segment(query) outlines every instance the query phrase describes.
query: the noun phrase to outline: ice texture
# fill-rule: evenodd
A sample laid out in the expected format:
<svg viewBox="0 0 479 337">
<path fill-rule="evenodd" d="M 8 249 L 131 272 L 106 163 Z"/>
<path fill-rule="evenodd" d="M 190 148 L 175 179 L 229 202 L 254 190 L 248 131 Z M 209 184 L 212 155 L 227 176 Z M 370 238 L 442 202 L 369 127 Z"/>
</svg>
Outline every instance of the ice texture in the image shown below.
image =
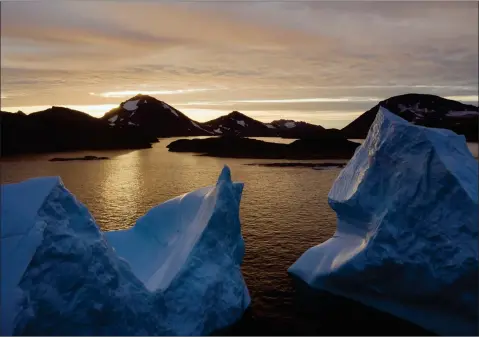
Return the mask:
<svg viewBox="0 0 479 337">
<path fill-rule="evenodd" d="M 411 124 L 381 107 L 364 143 L 357 149 L 354 156 L 338 176 L 329 193 L 328 202 L 337 215 L 337 230 L 331 239 L 306 251 L 289 269 L 289 273 L 301 279 L 311 287 L 347 297 L 412 322 L 432 332 L 442 335 L 478 335 L 478 163 L 469 151 L 464 137 L 449 130 L 422 127 Z"/>
<path fill-rule="evenodd" d="M 109 232 L 102 232 L 85 206 L 65 188 L 59 177 L 36 178 L 15 184 L 2 185 L 1 232 L 1 331 L 2 335 L 20 334 L 27 335 L 204 335 L 227 326 L 239 319 L 251 301 L 240 270 L 244 252 L 244 244 L 240 229 L 239 208 L 243 184 L 231 182 L 230 169 L 225 166 L 216 184 L 172 199 L 151 209 L 131 229 Z"/>
</svg>

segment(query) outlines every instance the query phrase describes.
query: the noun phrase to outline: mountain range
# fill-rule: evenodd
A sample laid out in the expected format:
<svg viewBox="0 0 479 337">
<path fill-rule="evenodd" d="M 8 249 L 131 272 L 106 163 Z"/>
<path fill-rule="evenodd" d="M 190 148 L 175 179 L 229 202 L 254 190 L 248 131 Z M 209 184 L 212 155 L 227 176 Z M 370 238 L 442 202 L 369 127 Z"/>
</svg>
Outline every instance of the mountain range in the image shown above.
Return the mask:
<svg viewBox="0 0 479 337">
<path fill-rule="evenodd" d="M 0 112 L 1 136 L 1 156 L 27 153 L 72 151 L 77 150 L 127 149 L 149 148 L 158 138 L 169 137 L 207 136 L 268 137 L 277 137 L 301 139 L 342 139 L 351 138 L 358 139 L 365 138 L 378 110 L 379 106 L 383 106 L 392 112 L 415 124 L 431 127 L 450 129 L 465 136 L 468 141 L 478 141 L 479 112 L 478 107 L 432 95 L 422 94 L 407 94 L 392 97 L 380 102 L 341 130 L 331 129 L 305 122 L 284 119 L 263 123 L 236 111 L 207 122 L 196 122 L 171 105 L 150 96 L 139 94 L 119 104 L 118 108 L 110 110 L 102 118 L 96 118 L 82 112 L 61 107 L 55 107 L 26 115 L 22 113 Z"/>
</svg>

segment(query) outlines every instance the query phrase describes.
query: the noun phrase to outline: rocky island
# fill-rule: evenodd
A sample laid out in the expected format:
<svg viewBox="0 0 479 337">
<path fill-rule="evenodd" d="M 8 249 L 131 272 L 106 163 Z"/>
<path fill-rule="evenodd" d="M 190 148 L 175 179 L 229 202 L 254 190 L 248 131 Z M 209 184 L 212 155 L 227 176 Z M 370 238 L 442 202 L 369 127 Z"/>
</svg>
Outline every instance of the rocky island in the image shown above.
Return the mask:
<svg viewBox="0 0 479 337">
<path fill-rule="evenodd" d="M 359 144 L 348 140 L 344 138 L 334 138 L 336 139 L 322 138 L 301 139 L 288 144 L 275 143 L 240 137 L 226 136 L 201 139 L 182 139 L 174 141 L 167 146 L 170 152 L 191 152 L 203 155 L 216 157 L 239 158 L 272 159 L 347 159 L 351 158 Z"/>
<path fill-rule="evenodd" d="M 52 158 L 48 161 L 53 161 L 51 162 L 58 161 L 82 161 L 101 160 L 106 160 L 110 158 L 106 157 L 88 156 L 85 156 L 81 157 L 69 157 L 71 158 L 65 157 L 58 157 Z"/>
<path fill-rule="evenodd" d="M 275 167 L 292 167 L 307 168 L 311 168 L 315 170 L 336 169 L 342 168 L 345 167 L 346 163 L 311 163 L 291 162 L 288 162 L 284 163 L 255 163 L 245 164 L 243 165 L 252 166 Z"/>
</svg>

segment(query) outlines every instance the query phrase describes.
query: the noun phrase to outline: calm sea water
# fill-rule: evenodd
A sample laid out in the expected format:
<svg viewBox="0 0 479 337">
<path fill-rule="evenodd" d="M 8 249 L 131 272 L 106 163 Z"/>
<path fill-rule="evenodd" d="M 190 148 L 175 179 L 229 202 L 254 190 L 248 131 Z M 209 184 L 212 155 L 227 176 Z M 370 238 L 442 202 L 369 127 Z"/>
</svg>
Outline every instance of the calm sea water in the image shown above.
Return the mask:
<svg viewBox="0 0 479 337">
<path fill-rule="evenodd" d="M 127 228 L 152 207 L 178 195 L 215 183 L 224 164 L 230 165 L 234 181 L 245 182 L 240 214 L 246 247 L 243 273 L 252 297 L 252 306 L 242 321 L 226 333 L 253 334 L 357 334 L 383 333 L 387 334 L 422 333 L 419 329 L 360 305 L 320 293 L 314 301 L 304 301 L 304 297 L 287 274 L 287 269 L 305 250 L 330 238 L 335 230 L 336 216 L 327 203 L 327 195 L 340 169 L 334 169 L 321 171 L 308 168 L 277 168 L 243 165 L 247 163 L 276 162 L 289 162 L 285 160 L 261 160 L 202 157 L 186 153 L 169 153 L 165 146 L 175 139 L 163 139 L 150 150 L 99 152 L 94 151 L 18 157 L 0 162 L 1 183 L 18 182 L 28 178 L 40 176 L 60 176 L 68 189 L 87 206 L 103 230 Z M 47 159 L 57 156 L 82 156 L 88 154 L 109 156 L 112 160 L 94 161 L 50 162 Z M 477 158 L 477 144 L 470 144 L 471 150 Z M 279 142 L 291 142 L 291 140 L 275 139 Z M 378 324 L 378 319 L 389 324 Z M 305 297 L 313 297 L 310 292 Z M 335 323 L 338 318 L 342 324 Z M 306 162 L 323 162 L 318 160 Z"/>
</svg>

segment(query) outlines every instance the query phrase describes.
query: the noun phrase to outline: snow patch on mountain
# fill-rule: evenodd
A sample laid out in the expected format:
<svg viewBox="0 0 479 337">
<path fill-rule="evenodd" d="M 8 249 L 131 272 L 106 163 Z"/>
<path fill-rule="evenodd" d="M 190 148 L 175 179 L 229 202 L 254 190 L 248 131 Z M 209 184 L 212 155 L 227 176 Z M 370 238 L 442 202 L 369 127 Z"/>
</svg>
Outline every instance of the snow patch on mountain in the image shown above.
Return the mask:
<svg viewBox="0 0 479 337">
<path fill-rule="evenodd" d="M 138 104 L 139 100 L 135 100 L 131 101 L 128 101 L 123 104 L 123 108 L 126 110 L 130 111 L 134 111 L 138 108 Z"/>
<path fill-rule="evenodd" d="M 198 125 L 198 124 L 193 121 L 190 122 L 195 126 L 195 127 L 204 131 L 210 134 L 211 134 L 211 132 L 207 130 L 204 129 Z"/>
<path fill-rule="evenodd" d="M 167 104 L 166 103 L 162 102 L 163 107 L 167 109 L 177 117 L 179 117 L 179 115 L 177 113 L 172 107 Z"/>
<path fill-rule="evenodd" d="M 236 120 L 237 124 L 242 125 L 240 126 L 244 127 L 248 125 L 242 120 Z"/>
<path fill-rule="evenodd" d="M 479 112 L 477 111 L 449 111 L 446 115 L 446 116 L 451 117 L 471 117 L 478 116 L 479 114 Z"/>
<path fill-rule="evenodd" d="M 216 129 L 213 131 L 216 133 L 222 134 L 223 133 L 220 128 Z"/>
<path fill-rule="evenodd" d="M 402 104 L 398 104 L 398 107 L 399 113 L 403 113 L 407 111 L 411 112 L 415 114 L 415 117 L 413 121 L 414 122 L 415 120 L 425 118 L 425 116 L 429 113 L 431 113 L 436 112 L 432 109 L 429 109 L 425 108 L 421 109 L 419 106 L 420 102 L 416 102 L 413 106 L 407 106 Z M 450 111 L 444 116 L 449 117 L 474 117 L 479 115 L 479 112 L 475 111 Z"/>
<path fill-rule="evenodd" d="M 416 102 L 414 106 L 407 106 L 402 104 L 398 104 L 398 108 L 400 113 L 402 113 L 406 111 L 411 111 L 419 115 L 426 114 L 429 112 L 434 112 L 434 110 L 429 110 L 426 108 L 422 108 L 424 109 L 419 108 L 420 102 Z"/>
<path fill-rule="evenodd" d="M 288 122 L 284 123 L 284 126 L 287 128 L 292 128 L 296 127 L 296 124 L 293 122 Z"/>
<path fill-rule="evenodd" d="M 118 115 L 116 115 L 112 117 L 107 120 L 111 123 L 115 123 L 118 118 Z"/>
<path fill-rule="evenodd" d="M 276 127 L 268 123 L 264 124 L 269 128 L 271 129 L 275 129 Z"/>
</svg>

